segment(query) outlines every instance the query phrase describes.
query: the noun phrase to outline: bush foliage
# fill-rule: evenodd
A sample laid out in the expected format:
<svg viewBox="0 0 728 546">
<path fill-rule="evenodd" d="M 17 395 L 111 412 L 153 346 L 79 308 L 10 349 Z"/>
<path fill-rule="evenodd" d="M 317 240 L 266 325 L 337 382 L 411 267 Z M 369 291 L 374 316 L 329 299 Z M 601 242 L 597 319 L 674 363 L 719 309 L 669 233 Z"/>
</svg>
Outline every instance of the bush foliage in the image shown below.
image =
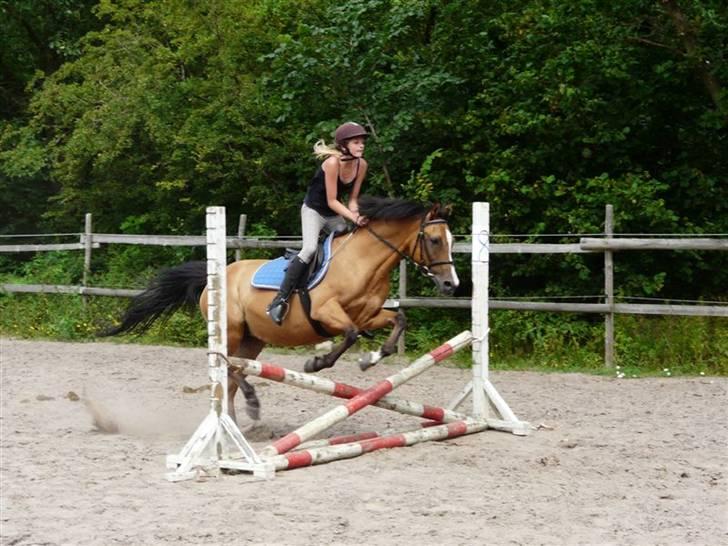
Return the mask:
<svg viewBox="0 0 728 546">
<path fill-rule="evenodd" d="M 529 234 L 534 241 L 554 233 L 600 233 L 606 204 L 614 205 L 617 233 L 728 233 L 728 92 L 728 5 L 722 0 L 513 1 L 371 0 L 235 0 L 192 3 L 179 0 L 57 0 L 52 11 L 41 0 L 0 1 L 0 60 L 5 78 L 0 90 L 0 234 L 78 232 L 84 213 L 93 212 L 97 232 L 200 234 L 207 204 L 225 204 L 230 219 L 248 215 L 248 234 L 299 234 L 298 207 L 315 163 L 310 147 L 344 120 L 355 119 L 376 131 L 366 151 L 371 167 L 365 191 L 455 204 L 454 232 L 469 233 L 471 201 L 490 201 L 493 233 Z M 620 253 L 616 268 L 619 296 L 725 301 L 728 271 L 725 253 Z M 510 296 L 602 294 L 602 263 L 592 255 L 499 257 L 493 268 L 493 293 Z M 594 361 L 600 341 L 596 322 L 564 316 L 495 314 L 501 332 L 495 350 L 545 355 L 575 350 L 586 365 Z M 155 268 L 187 259 L 194 251 L 105 248 L 95 256 L 94 283 L 141 286 Z M 2 257 L 0 267 L 7 278 L 44 279 L 53 272 L 61 283 L 80 276 L 78 260 L 50 255 L 31 259 Z M 721 356 L 717 338 L 699 332 L 724 331 L 721 321 L 666 319 L 686 342 L 694 334 L 692 354 L 700 354 L 698 339 Z M 660 333 L 651 319 L 619 319 L 622 347 L 645 346 L 647 332 Z M 32 317 L 54 302 L 31 304 L 29 297 L 2 298 L 3 311 L 28 306 Z M 431 333 L 445 328 L 433 313 L 413 313 Z M 56 309 L 78 318 L 95 307 L 72 309 L 75 303 Z M 653 361 L 676 348 L 655 342 Z M 77 326 L 57 327 L 69 336 Z M 428 290 L 413 280 L 415 290 Z"/>
</svg>

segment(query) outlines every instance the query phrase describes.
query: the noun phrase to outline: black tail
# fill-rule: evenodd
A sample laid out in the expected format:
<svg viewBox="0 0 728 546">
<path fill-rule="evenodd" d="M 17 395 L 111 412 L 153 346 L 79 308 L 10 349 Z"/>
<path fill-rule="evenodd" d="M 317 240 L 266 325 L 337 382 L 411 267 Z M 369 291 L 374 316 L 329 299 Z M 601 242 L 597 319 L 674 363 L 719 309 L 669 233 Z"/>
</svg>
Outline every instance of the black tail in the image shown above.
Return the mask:
<svg viewBox="0 0 728 546">
<path fill-rule="evenodd" d="M 207 264 L 203 261 L 186 262 L 179 266 L 162 271 L 142 293 L 134 297 L 123 316 L 119 325 L 104 331 L 98 334 L 103 337 L 126 333 L 142 333 L 148 330 L 154 322 L 161 318 L 166 319 L 177 310 L 184 306 L 196 306 L 201 294 L 207 283 Z"/>
</svg>

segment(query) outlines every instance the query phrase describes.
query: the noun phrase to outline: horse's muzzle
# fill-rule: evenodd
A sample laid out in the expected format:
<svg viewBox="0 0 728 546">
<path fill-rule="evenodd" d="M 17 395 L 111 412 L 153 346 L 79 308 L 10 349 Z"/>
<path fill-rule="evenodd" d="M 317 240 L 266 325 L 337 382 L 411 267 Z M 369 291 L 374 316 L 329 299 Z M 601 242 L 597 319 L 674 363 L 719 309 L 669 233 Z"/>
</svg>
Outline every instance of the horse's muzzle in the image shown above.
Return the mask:
<svg viewBox="0 0 728 546">
<path fill-rule="evenodd" d="M 453 295 L 458 286 L 459 283 L 453 281 L 449 279 L 441 280 L 436 278 L 436 283 L 441 294 L 445 296 L 449 296 Z"/>
</svg>

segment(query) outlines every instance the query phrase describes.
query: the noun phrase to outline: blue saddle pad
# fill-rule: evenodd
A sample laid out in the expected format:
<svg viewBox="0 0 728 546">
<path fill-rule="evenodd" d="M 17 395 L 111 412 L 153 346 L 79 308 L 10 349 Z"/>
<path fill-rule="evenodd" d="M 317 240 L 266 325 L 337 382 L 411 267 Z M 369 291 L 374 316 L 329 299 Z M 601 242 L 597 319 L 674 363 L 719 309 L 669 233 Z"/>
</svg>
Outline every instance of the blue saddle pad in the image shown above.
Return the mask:
<svg viewBox="0 0 728 546">
<path fill-rule="evenodd" d="M 280 257 L 265 263 L 258 268 L 254 274 L 251 281 L 251 285 L 256 288 L 278 290 L 284 278 L 289 261 L 284 257 Z M 309 290 L 319 284 L 324 277 L 328 269 L 331 256 L 331 246 L 335 234 L 331 233 L 325 240 L 323 246 L 323 257 L 321 265 L 309 279 L 307 286 Z"/>
</svg>

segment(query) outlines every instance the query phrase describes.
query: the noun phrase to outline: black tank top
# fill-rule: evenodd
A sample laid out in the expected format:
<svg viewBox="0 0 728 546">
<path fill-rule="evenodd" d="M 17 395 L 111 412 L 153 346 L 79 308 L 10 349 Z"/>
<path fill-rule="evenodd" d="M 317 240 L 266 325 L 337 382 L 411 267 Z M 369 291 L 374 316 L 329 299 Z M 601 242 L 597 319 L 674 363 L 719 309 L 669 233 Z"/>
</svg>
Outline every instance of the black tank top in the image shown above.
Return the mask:
<svg viewBox="0 0 728 546">
<path fill-rule="evenodd" d="M 325 183 L 325 174 L 321 165 L 320 165 L 311 180 L 304 200 L 305 204 L 323 216 L 328 217 L 338 215 L 328 205 Z M 343 182 L 339 176 L 337 179 L 337 199 L 341 199 L 343 194 L 351 189 L 358 175 L 359 167 L 359 160 L 357 160 L 356 171 L 351 182 L 347 183 Z"/>
</svg>

